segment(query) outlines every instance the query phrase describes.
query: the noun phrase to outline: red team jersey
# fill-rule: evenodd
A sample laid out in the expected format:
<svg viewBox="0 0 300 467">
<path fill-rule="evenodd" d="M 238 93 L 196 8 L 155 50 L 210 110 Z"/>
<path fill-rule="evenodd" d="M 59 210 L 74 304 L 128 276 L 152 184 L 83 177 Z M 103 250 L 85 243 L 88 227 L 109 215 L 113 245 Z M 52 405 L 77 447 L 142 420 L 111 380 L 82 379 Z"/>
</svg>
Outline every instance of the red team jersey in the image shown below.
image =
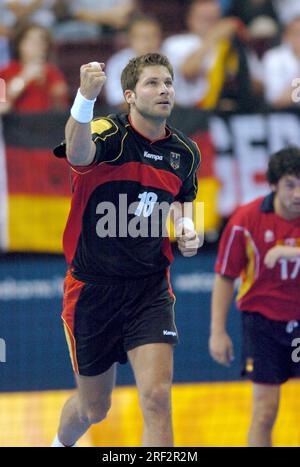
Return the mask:
<svg viewBox="0 0 300 467">
<path fill-rule="evenodd" d="M 300 319 L 300 257 L 288 260 L 283 258 L 278 261 L 273 269 L 268 269 L 264 264 L 264 258 L 269 249 L 277 245 L 300 246 L 300 217 L 289 221 L 277 215 L 274 211 L 273 203 L 274 195 L 270 194 L 266 198 L 262 197 L 240 208 L 228 223 L 221 238 L 215 269 L 217 273 L 233 279 L 240 277 L 241 283 L 236 301 L 238 308 L 242 311 L 258 312 L 271 320 L 287 321 Z"/>
</svg>

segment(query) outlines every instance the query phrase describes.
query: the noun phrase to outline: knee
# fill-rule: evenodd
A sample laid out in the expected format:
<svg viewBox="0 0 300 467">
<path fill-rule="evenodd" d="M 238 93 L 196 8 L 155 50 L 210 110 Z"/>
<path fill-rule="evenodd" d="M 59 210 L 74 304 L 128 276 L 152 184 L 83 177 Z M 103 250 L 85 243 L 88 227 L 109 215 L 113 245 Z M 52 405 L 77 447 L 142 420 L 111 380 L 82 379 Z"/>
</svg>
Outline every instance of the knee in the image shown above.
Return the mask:
<svg viewBox="0 0 300 467">
<path fill-rule="evenodd" d="M 106 399 L 108 400 L 97 401 L 96 403 L 88 404 L 87 407 L 83 408 L 80 412 L 80 419 L 81 421 L 90 425 L 99 423 L 100 422 L 105 419 L 110 409 L 111 405 L 111 399 Z"/>
<path fill-rule="evenodd" d="M 266 429 L 272 429 L 276 419 L 278 409 L 278 405 L 279 404 L 264 400 L 256 402 L 253 413 L 253 417 L 256 423 L 257 424 Z"/>
<path fill-rule="evenodd" d="M 147 390 L 140 395 L 142 409 L 144 413 L 149 414 L 153 413 L 158 414 L 167 413 L 171 413 L 171 389 L 169 385 L 159 385 L 154 388 Z"/>
</svg>

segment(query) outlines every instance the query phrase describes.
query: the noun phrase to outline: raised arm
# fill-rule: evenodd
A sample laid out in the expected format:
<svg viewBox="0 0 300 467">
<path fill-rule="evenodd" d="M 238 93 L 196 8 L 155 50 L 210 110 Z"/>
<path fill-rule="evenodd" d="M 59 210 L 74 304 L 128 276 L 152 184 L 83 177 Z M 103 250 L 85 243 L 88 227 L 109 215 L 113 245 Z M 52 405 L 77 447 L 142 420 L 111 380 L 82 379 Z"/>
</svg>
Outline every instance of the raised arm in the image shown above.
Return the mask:
<svg viewBox="0 0 300 467">
<path fill-rule="evenodd" d="M 211 54 L 220 42 L 226 39 L 230 39 L 238 29 L 238 22 L 233 18 L 226 18 L 219 21 L 219 23 L 210 31 L 201 44 L 194 52 L 190 54 L 182 64 L 180 70 L 183 76 L 187 79 L 194 79 L 198 77 L 200 73 L 208 74 L 208 71 L 206 66 L 207 56 Z"/>
<path fill-rule="evenodd" d="M 71 110 L 71 115 L 66 125 L 65 131 L 66 145 L 66 152 L 67 158 L 72 165 L 86 166 L 92 163 L 94 159 L 96 150 L 95 144 L 92 140 L 91 133 L 91 127 L 90 123 L 93 117 L 93 107 L 97 97 L 102 90 L 106 77 L 103 69 L 105 64 L 101 63 L 94 62 L 80 66 L 80 87 Z"/>
</svg>

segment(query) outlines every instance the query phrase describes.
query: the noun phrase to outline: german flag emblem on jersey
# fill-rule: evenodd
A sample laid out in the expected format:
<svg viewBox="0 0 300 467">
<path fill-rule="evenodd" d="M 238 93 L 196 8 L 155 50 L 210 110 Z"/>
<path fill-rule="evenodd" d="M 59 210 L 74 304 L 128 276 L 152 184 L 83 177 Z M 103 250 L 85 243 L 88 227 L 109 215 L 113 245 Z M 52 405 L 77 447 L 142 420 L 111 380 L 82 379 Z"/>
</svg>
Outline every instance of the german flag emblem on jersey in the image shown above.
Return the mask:
<svg viewBox="0 0 300 467">
<path fill-rule="evenodd" d="M 180 165 L 180 154 L 172 152 L 170 154 L 170 161 L 171 167 L 175 170 L 179 169 Z"/>
</svg>

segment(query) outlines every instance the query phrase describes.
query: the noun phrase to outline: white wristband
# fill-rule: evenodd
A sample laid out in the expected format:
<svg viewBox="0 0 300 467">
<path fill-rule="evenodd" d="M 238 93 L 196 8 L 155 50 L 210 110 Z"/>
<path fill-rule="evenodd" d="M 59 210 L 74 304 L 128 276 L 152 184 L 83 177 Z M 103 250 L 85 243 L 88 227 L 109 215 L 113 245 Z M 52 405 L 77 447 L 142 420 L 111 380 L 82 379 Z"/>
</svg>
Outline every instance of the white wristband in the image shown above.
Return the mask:
<svg viewBox="0 0 300 467">
<path fill-rule="evenodd" d="M 180 225 L 187 228 L 189 230 L 194 231 L 195 229 L 194 223 L 193 222 L 191 218 L 186 217 L 182 217 L 178 219 L 177 218 L 175 225 L 176 231 Z"/>
<path fill-rule="evenodd" d="M 77 122 L 82 123 L 90 123 L 93 118 L 93 112 L 94 104 L 96 100 L 96 98 L 91 100 L 87 99 L 81 94 L 80 89 L 78 89 L 73 105 L 71 109 L 71 114 L 72 116 Z"/>
</svg>

